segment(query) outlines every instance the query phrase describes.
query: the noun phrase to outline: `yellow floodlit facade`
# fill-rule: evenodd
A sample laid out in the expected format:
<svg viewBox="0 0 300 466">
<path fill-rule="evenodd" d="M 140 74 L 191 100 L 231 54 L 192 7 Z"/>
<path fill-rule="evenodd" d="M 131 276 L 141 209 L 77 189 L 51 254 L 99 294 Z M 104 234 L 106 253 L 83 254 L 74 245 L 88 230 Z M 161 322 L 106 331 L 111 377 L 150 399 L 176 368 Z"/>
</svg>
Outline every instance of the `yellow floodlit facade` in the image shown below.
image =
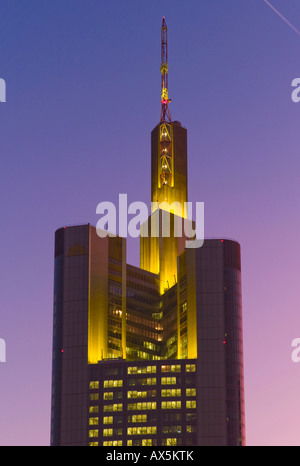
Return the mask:
<svg viewBox="0 0 300 466">
<path fill-rule="evenodd" d="M 185 248 L 184 221 L 187 217 L 186 204 L 188 200 L 187 193 L 187 132 L 178 121 L 168 123 L 164 121 L 157 125 L 152 132 L 151 137 L 151 199 L 152 213 L 147 223 L 143 228 L 147 230 L 147 236 L 142 232 L 140 243 L 140 265 L 142 269 L 159 275 L 161 294 L 177 283 L 177 258 Z M 166 233 L 163 227 L 169 222 Z"/>
</svg>

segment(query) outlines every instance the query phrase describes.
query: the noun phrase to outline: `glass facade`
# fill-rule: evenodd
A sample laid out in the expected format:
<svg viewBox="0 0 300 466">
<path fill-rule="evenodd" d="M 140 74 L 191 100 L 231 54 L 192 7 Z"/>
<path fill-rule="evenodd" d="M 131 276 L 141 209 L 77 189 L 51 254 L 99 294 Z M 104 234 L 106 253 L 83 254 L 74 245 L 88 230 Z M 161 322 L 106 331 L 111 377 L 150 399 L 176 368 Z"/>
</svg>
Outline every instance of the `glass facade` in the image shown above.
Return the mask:
<svg viewBox="0 0 300 466">
<path fill-rule="evenodd" d="M 226 240 L 207 240 L 202 248 L 184 251 L 178 259 L 178 282 L 161 296 L 157 276 L 127 264 L 122 245 L 110 239 L 104 247 L 98 248 L 96 236 L 91 242 L 95 229 L 89 225 L 58 230 L 56 240 L 54 307 L 52 412 L 52 445 L 126 446 L 165 445 L 245 445 L 245 437 L 240 251 L 238 243 Z M 96 343 L 93 347 L 96 363 L 89 360 L 91 338 Z M 102 331 L 102 342 L 93 337 L 93 327 Z M 95 255 L 94 264 L 90 258 Z M 100 277 L 97 282 L 93 276 Z"/>
<path fill-rule="evenodd" d="M 207 240 L 200 250 L 185 250 L 178 259 L 178 282 L 161 296 L 156 275 L 127 264 L 122 245 L 117 242 L 115 247 L 107 241 L 105 247 L 98 248 L 96 236 L 91 242 L 93 227 L 88 225 L 58 230 L 56 240 L 54 307 L 52 404 L 51 444 L 56 445 L 90 445 L 94 446 L 129 445 L 135 446 L 152 445 L 245 445 L 243 359 L 240 252 L 238 243 L 226 240 Z M 96 343 L 93 347 L 96 363 L 89 360 L 91 338 Z M 102 342 L 93 337 L 93 327 L 102 331 Z M 90 258 L 94 254 L 94 266 Z M 96 281 L 93 274 L 101 279 Z"/>
<path fill-rule="evenodd" d="M 181 360 L 170 366 L 169 361 L 162 360 L 150 366 L 146 361 L 140 361 L 133 366 L 129 362 L 118 360 L 108 360 L 96 365 L 89 365 L 90 379 L 93 379 L 95 388 L 89 388 L 90 392 L 98 393 L 97 402 L 90 400 L 89 430 L 94 439 L 88 444 L 95 447 L 95 422 L 100 422 L 97 434 L 97 446 L 107 446 L 106 436 L 110 436 L 112 442 L 122 442 L 122 446 L 196 445 L 196 361 Z M 109 400 L 105 396 L 105 389 L 108 379 L 111 387 Z M 165 377 L 167 372 L 176 373 L 176 376 Z M 119 403 L 111 403 L 112 399 L 122 401 Z M 119 385 L 119 380 L 123 380 L 123 384 Z M 100 413 L 100 415 L 95 416 L 95 412 Z M 115 379 L 111 378 L 114 373 Z"/>
</svg>

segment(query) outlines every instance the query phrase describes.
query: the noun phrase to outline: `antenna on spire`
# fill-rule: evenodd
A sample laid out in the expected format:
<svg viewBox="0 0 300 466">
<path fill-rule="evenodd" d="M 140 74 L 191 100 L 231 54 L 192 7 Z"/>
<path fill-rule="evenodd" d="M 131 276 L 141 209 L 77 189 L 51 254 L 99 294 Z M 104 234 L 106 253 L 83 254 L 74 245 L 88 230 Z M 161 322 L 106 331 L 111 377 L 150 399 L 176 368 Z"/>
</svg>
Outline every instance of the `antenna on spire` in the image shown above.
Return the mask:
<svg viewBox="0 0 300 466">
<path fill-rule="evenodd" d="M 161 117 L 160 121 L 162 122 L 168 119 L 171 123 L 171 118 L 169 109 L 168 105 L 171 101 L 168 97 L 168 55 L 167 32 L 167 27 L 165 17 L 163 17 L 161 31 L 161 65 L 160 69 L 161 73 L 161 102 L 162 106 L 161 109 Z"/>
</svg>

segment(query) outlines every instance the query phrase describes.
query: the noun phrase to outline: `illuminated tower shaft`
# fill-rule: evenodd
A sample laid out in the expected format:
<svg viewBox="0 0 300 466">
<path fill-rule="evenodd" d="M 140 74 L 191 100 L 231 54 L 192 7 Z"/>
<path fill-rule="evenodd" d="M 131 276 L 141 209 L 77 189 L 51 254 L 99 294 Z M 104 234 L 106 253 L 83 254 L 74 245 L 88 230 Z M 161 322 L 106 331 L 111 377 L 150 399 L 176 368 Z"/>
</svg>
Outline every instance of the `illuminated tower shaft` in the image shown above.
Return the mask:
<svg viewBox="0 0 300 466">
<path fill-rule="evenodd" d="M 154 211 L 159 207 L 164 210 L 171 211 L 178 216 L 186 218 L 185 204 L 188 200 L 187 183 L 187 129 L 181 126 L 180 122 L 175 121 L 168 123 L 164 122 L 157 125 L 153 130 L 151 136 L 151 199 Z"/>
<path fill-rule="evenodd" d="M 183 219 L 187 217 L 185 210 L 187 199 L 187 130 L 178 122 L 158 124 L 151 133 L 151 189 L 152 213 L 149 223 L 154 224 L 159 223 L 159 230 L 157 235 L 153 236 L 152 232 L 148 231 L 148 237 L 141 237 L 140 251 L 141 255 L 141 268 L 160 275 L 160 289 L 162 293 L 177 282 L 177 256 L 183 252 L 185 245 L 185 236 L 175 236 L 174 231 L 175 220 L 171 217 L 170 236 L 164 236 L 161 229 L 162 225 L 162 215 L 157 213 L 166 211 L 174 214 L 183 225 Z M 170 172 L 161 166 L 166 165 L 171 168 Z M 162 152 L 163 148 L 167 148 L 167 152 Z M 184 233 L 184 225 L 181 229 Z"/>
</svg>

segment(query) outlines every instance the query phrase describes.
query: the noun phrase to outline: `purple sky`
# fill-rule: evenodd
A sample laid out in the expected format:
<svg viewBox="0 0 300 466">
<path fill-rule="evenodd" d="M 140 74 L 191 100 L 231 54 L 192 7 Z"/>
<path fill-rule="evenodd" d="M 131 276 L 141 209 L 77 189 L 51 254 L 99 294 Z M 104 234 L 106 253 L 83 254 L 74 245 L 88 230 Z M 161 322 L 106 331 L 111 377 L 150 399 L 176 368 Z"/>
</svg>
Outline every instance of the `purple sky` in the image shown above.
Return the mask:
<svg viewBox="0 0 300 466">
<path fill-rule="evenodd" d="M 201 0 L 177 1 L 31 0 L 27 2 L 0 0 L 0 75 L 7 83 L 7 103 L 0 103 L 0 186 L 1 198 L 0 337 L 6 340 L 8 362 L 0 364 L 0 445 L 49 445 L 50 426 L 53 268 L 54 232 L 59 226 L 86 223 L 97 224 L 96 207 L 101 200 L 117 202 L 119 193 L 128 193 L 128 201 L 150 201 L 150 133 L 160 118 L 160 31 L 162 16 L 166 16 L 169 42 L 169 91 L 172 117 L 188 129 L 189 200 L 205 202 L 205 237 L 230 237 L 242 243 L 242 261 L 246 420 L 247 445 L 300 445 L 298 422 L 300 415 L 299 387 L 300 365 L 291 361 L 291 341 L 300 335 L 300 204 L 299 105 L 291 101 L 291 81 L 300 76 L 300 37 L 262 0 Z M 272 4 L 296 27 L 300 28 L 300 0 L 273 0 Z M 129 262 L 138 265 L 138 240 L 130 240 L 128 247 Z"/>
</svg>

